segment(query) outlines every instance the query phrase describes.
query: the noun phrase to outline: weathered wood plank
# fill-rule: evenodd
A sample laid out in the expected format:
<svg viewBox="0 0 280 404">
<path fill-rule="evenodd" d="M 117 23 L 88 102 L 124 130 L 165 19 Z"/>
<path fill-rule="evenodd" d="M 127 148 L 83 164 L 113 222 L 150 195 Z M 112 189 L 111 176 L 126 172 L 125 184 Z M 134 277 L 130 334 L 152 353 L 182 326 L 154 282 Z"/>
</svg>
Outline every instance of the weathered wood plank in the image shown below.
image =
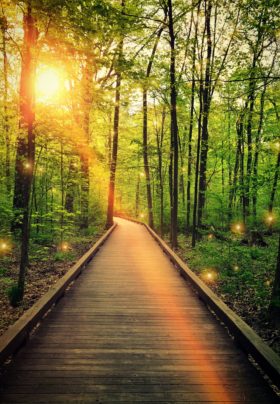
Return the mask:
<svg viewBox="0 0 280 404">
<path fill-rule="evenodd" d="M 108 393 L 104 392 L 94 393 L 84 393 L 80 392 L 78 395 L 52 393 L 46 394 L 30 394 L 26 393 L 18 394 L 12 393 L 4 396 L 2 403 L 65 403 L 69 402 L 84 403 L 91 403 L 95 402 L 100 403 L 131 403 L 135 402 L 140 403 L 187 403 L 191 404 L 204 403 L 250 403 L 254 404 L 261 403 L 267 404 L 267 398 L 260 397 L 248 398 L 241 396 L 237 393 L 238 398 L 234 401 L 225 398 L 224 393 L 212 392 L 213 400 L 209 399 L 209 393 L 179 393 L 159 392 L 155 391 L 151 393 L 131 393 L 127 392 L 117 393 Z M 270 404 L 277 403 L 274 398 L 268 403 Z"/>
<path fill-rule="evenodd" d="M 228 334 L 188 286 L 143 226 L 119 221 L 119 225 L 98 254 L 64 297 L 49 314 L 8 368 L 2 380 L 3 388 L 1 402 L 38 403 L 74 402 L 79 403 L 93 402 L 112 403 L 242 403 L 273 403 L 279 400 L 248 360 L 243 351 L 236 346 Z"/>
</svg>

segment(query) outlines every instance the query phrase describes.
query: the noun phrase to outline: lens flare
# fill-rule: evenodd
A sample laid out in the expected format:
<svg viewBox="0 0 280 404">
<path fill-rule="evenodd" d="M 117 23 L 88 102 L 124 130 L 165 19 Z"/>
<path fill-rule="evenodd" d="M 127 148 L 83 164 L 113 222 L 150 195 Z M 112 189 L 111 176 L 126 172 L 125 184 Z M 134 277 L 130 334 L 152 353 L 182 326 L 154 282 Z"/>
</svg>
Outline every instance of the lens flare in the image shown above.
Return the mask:
<svg viewBox="0 0 280 404">
<path fill-rule="evenodd" d="M 244 223 L 240 222 L 236 222 L 238 223 L 233 223 L 231 226 L 231 231 L 234 233 L 239 234 L 243 234 L 245 231 L 245 227 Z"/>
<path fill-rule="evenodd" d="M 23 165 L 26 170 L 29 170 L 32 166 L 30 162 L 25 162 Z"/>
<path fill-rule="evenodd" d="M 209 269 L 206 269 L 202 272 L 201 277 L 205 282 L 210 283 L 217 281 L 218 275 L 215 269 L 211 268 L 207 268 Z"/>
<path fill-rule="evenodd" d="M 61 242 L 63 243 L 59 244 L 58 249 L 61 251 L 66 252 L 70 250 L 70 246 L 69 243 L 65 242 Z"/>
<path fill-rule="evenodd" d="M 52 68 L 46 68 L 39 72 L 36 79 L 36 89 L 37 99 L 42 102 L 50 101 L 58 96 L 61 91 L 63 87 L 62 79 L 61 75 L 59 71 Z"/>
<path fill-rule="evenodd" d="M 276 217 L 274 213 L 270 212 L 268 212 L 265 217 L 264 219 L 266 224 L 269 226 L 271 226 L 275 223 L 276 219 Z"/>
<path fill-rule="evenodd" d="M 10 242 L 3 240 L 1 240 L 0 243 L 0 255 L 2 255 L 10 252 L 11 248 L 11 246 Z"/>
</svg>

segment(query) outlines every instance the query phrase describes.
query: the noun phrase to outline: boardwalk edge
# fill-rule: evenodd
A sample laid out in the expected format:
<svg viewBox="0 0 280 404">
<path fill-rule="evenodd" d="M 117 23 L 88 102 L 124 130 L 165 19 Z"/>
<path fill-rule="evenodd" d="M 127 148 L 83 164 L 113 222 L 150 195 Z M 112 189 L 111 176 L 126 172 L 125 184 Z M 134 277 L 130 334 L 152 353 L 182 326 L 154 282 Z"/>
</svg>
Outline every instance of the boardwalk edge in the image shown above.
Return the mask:
<svg viewBox="0 0 280 404">
<path fill-rule="evenodd" d="M 58 280 L 54 286 L 50 288 L 48 292 L 46 293 L 11 326 L 7 330 L 0 338 L 0 366 L 12 355 L 17 352 L 28 338 L 29 334 L 51 308 L 64 294 L 67 288 L 70 284 L 73 281 L 78 277 L 86 265 L 90 262 L 93 257 L 108 238 L 117 225 L 116 223 L 106 231 L 106 232 L 67 272 L 63 277 Z"/>
</svg>

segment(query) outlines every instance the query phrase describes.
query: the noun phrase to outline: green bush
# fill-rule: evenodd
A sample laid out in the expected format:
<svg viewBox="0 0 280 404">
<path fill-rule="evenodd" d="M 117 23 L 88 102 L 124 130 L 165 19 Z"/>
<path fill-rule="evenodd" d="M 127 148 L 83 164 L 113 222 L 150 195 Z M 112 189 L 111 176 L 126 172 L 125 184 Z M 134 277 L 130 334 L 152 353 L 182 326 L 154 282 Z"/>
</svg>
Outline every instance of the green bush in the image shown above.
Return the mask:
<svg viewBox="0 0 280 404">
<path fill-rule="evenodd" d="M 7 269 L 5 268 L 0 268 L 0 277 L 4 277 L 6 275 Z"/>
<path fill-rule="evenodd" d="M 23 293 L 22 294 L 22 289 L 17 286 L 19 285 L 14 285 L 9 288 L 8 287 L 7 293 L 10 305 L 13 307 L 15 307 L 19 306 L 20 302 L 22 301 L 22 297 Z"/>
<path fill-rule="evenodd" d="M 72 261 L 75 257 L 75 256 L 73 252 L 69 252 L 59 251 L 54 254 L 54 261 L 64 262 L 67 261 Z"/>
</svg>

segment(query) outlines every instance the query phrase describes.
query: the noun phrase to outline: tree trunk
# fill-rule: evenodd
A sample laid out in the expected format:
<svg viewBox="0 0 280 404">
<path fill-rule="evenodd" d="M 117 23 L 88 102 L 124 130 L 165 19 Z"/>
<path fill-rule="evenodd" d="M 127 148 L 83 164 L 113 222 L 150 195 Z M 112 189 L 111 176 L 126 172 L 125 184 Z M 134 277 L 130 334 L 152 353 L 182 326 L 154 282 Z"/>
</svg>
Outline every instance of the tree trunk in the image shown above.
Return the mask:
<svg viewBox="0 0 280 404">
<path fill-rule="evenodd" d="M 274 173 L 274 177 L 273 184 L 270 197 L 269 206 L 269 212 L 272 212 L 273 208 L 274 201 L 275 195 L 277 188 L 278 179 L 279 175 L 280 163 L 280 152 L 278 152 L 278 155 L 276 164 Z"/>
<path fill-rule="evenodd" d="M 224 159 L 224 141 L 222 141 L 222 148 L 221 165 L 221 177 L 222 175 L 221 181 L 222 191 L 222 195 L 224 198 L 225 190 L 225 176 Z"/>
<path fill-rule="evenodd" d="M 38 36 L 38 33 L 32 13 L 30 4 L 28 4 L 26 12 L 23 17 L 23 25 L 24 35 L 22 55 L 22 63 L 20 83 L 20 119 L 19 126 L 22 133 L 18 139 L 16 161 L 15 188 L 14 207 L 19 210 L 23 217 L 21 228 L 21 253 L 18 283 L 18 288 L 19 292 L 18 301 L 22 300 L 24 292 L 25 278 L 26 270 L 28 263 L 29 231 L 29 206 L 33 176 L 35 157 L 35 139 L 33 127 L 35 118 L 34 109 L 34 95 L 35 67 L 34 52 Z"/>
<path fill-rule="evenodd" d="M 162 150 L 164 135 L 164 127 L 166 114 L 165 111 L 165 107 L 162 112 L 161 125 L 161 127 L 160 131 L 156 131 L 157 150 L 158 160 L 158 169 L 159 185 L 160 207 L 160 235 L 163 236 L 164 228 L 164 185 L 163 181 L 162 162 Z"/>
<path fill-rule="evenodd" d="M 7 192 L 10 197 L 11 191 L 11 176 L 10 153 L 11 155 L 10 146 L 10 141 L 8 109 L 8 61 L 6 47 L 7 41 L 6 36 L 7 26 L 7 22 L 6 17 L 3 16 L 1 19 L 2 41 L 3 64 L 4 82 L 4 91 L 3 98 L 4 114 L 3 118 L 4 122 L 4 133 L 6 144 L 5 172 L 6 186 Z"/>
<path fill-rule="evenodd" d="M 280 325 L 280 235 L 279 233 L 279 238 L 278 253 L 276 267 L 275 277 L 273 287 L 269 309 L 270 314 L 273 320 L 277 322 L 278 325 Z"/>
<path fill-rule="evenodd" d="M 196 164 L 195 171 L 194 192 L 193 214 L 192 236 L 192 247 L 194 248 L 196 244 L 197 232 L 197 214 L 198 194 L 199 172 L 200 157 L 201 137 L 201 124 L 203 107 L 202 104 L 202 94 L 203 90 L 202 83 L 200 80 L 199 98 L 200 106 L 198 124 L 198 130 L 197 147 Z"/>
<path fill-rule="evenodd" d="M 208 151 L 208 124 L 210 105 L 211 81 L 211 61 L 212 49 L 211 26 L 211 19 L 212 1 L 208 0 L 208 5 L 206 0 L 205 1 L 205 26 L 207 41 L 207 56 L 205 70 L 205 76 L 203 90 L 203 98 L 202 96 L 203 104 L 202 124 L 201 137 L 201 146 L 200 167 L 199 186 L 198 209 L 198 226 L 200 226 L 202 222 L 202 218 L 203 210 L 205 203 L 207 183 L 206 178 L 207 165 Z"/>
<path fill-rule="evenodd" d="M 177 247 L 177 227 L 178 205 L 178 135 L 177 112 L 177 100 L 176 77 L 176 68 L 175 45 L 175 35 L 174 30 L 173 19 L 172 0 L 168 0 L 168 16 L 169 18 L 168 23 L 170 42 L 170 107 L 171 129 L 171 150 L 172 172 L 172 192 L 171 197 L 172 201 L 171 210 L 171 244 L 173 248 Z"/>
<path fill-rule="evenodd" d="M 89 224 L 89 170 L 89 157 L 86 153 L 80 156 L 81 164 L 82 177 L 81 184 L 81 207 L 80 228 L 83 229 L 87 229 Z"/>
<path fill-rule="evenodd" d="M 75 178 L 76 172 L 75 165 L 73 159 L 71 159 L 69 165 L 69 171 L 67 185 L 65 199 L 65 209 L 66 209 L 68 213 L 74 213 L 74 202 L 75 182 Z"/>
<path fill-rule="evenodd" d="M 258 164 L 260 148 L 260 144 L 263 126 L 264 114 L 265 92 L 266 94 L 266 82 L 265 84 L 261 95 L 260 104 L 260 113 L 258 129 L 255 141 L 255 152 L 253 166 L 252 190 L 252 200 L 253 214 L 255 223 L 256 223 L 257 215 L 257 205 L 258 183 L 258 178 L 257 180 L 258 172 Z"/>
<path fill-rule="evenodd" d="M 228 123 L 227 127 L 228 131 L 228 156 L 227 160 L 228 168 L 228 184 L 229 188 L 228 199 L 228 225 L 229 225 L 232 219 L 232 207 L 231 194 L 231 190 L 233 185 L 232 174 L 231 150 L 231 120 L 230 101 L 228 97 L 228 106 L 227 110 L 228 114 Z"/>
<path fill-rule="evenodd" d="M 278 153 L 274 174 L 273 184 L 270 196 L 269 205 L 269 212 L 272 212 L 273 208 L 274 201 L 275 195 L 277 188 L 278 178 L 279 174 L 280 162 L 280 150 Z M 279 124 L 280 120 L 279 114 L 278 112 L 276 103 L 272 102 L 274 108 L 277 121 Z"/>
<path fill-rule="evenodd" d="M 109 127 L 107 143 L 108 152 L 107 156 L 108 166 L 109 170 L 111 165 L 112 149 L 112 134 L 111 129 L 112 123 L 111 112 L 110 110 L 109 123 Z"/>
<path fill-rule="evenodd" d="M 180 135 L 178 135 L 179 147 L 179 155 L 180 165 L 179 184 L 179 189 L 180 193 L 182 196 L 182 208 L 185 209 L 185 189 L 184 184 L 185 186 L 184 175 L 184 170 L 185 172 L 184 165 L 184 161 L 186 149 L 186 138 L 187 128 L 184 128 L 184 132 L 183 139 L 180 139 Z"/>
<path fill-rule="evenodd" d="M 151 187 L 151 183 L 149 162 L 148 153 L 148 117 L 147 96 L 148 92 L 147 87 L 147 83 L 144 83 L 143 92 L 143 154 L 144 168 L 146 180 L 147 201 L 148 211 L 148 215 L 149 225 L 152 229 L 154 227 L 153 212 L 152 194 Z M 158 32 L 152 51 L 148 64 L 146 72 L 146 81 L 150 76 L 154 59 L 160 38 L 163 31 L 163 27 L 161 27 Z"/>
<path fill-rule="evenodd" d="M 144 167 L 146 182 L 147 199 L 148 215 L 148 219 L 149 225 L 152 229 L 154 227 L 153 218 L 153 207 L 152 198 L 151 183 L 149 163 L 148 156 L 148 121 L 147 98 L 147 90 L 145 86 L 144 85 L 143 94 L 143 155 Z"/>
<path fill-rule="evenodd" d="M 170 139 L 170 158 L 168 170 L 169 180 L 169 189 L 170 209 L 171 220 L 170 225 L 170 242 L 172 246 L 173 238 L 173 193 L 173 155 L 172 151 L 173 147 L 173 141 L 174 140 Z"/>
<path fill-rule="evenodd" d="M 137 218 L 139 217 L 139 213 L 140 197 L 140 175 L 138 172 L 137 179 L 136 187 L 135 204 L 135 217 Z"/>
<path fill-rule="evenodd" d="M 83 142 L 80 155 L 81 169 L 82 178 L 81 179 L 81 205 L 80 228 L 83 229 L 87 229 L 89 224 L 89 199 L 90 177 L 90 155 L 89 151 L 90 143 L 90 115 L 92 100 L 92 86 L 93 66 L 93 62 L 91 57 L 87 56 L 83 70 L 83 79 L 82 77 L 83 85 L 83 119 L 82 124 L 84 136 Z"/>
<path fill-rule="evenodd" d="M 121 72 L 117 70 L 117 75 L 115 93 L 114 121 L 113 126 L 112 154 L 111 161 L 110 170 L 109 189 L 108 196 L 107 217 L 107 221 L 106 226 L 109 227 L 113 225 L 114 200 L 115 190 L 115 182 L 117 162 L 118 148 L 119 123 L 120 107 L 121 85 Z M 123 40 L 120 41 L 119 48 L 119 60 L 122 56 L 123 44 Z"/>
<path fill-rule="evenodd" d="M 244 166 L 245 156 L 245 149 L 243 127 L 243 122 L 242 124 L 242 128 L 240 128 L 241 143 L 240 156 L 240 175 L 239 180 L 241 192 L 241 196 L 240 201 L 241 199 L 242 211 L 243 221 L 245 224 L 246 220 L 246 213 L 245 194 L 245 178 L 244 180 L 245 174 Z"/>
<path fill-rule="evenodd" d="M 194 115 L 194 111 L 195 89 L 195 69 L 196 53 L 195 53 L 197 38 L 197 25 L 196 23 L 195 37 L 195 41 L 193 46 L 192 55 L 192 84 L 191 91 L 190 114 L 190 122 L 188 138 L 188 156 L 187 179 L 187 188 L 186 193 L 187 199 L 186 204 L 187 202 L 186 209 L 186 223 L 187 231 L 191 230 L 190 229 L 190 225 L 191 203 L 191 185 L 192 163 L 192 137 L 193 133 Z"/>
<path fill-rule="evenodd" d="M 250 214 L 250 198 L 251 184 L 252 162 L 252 151 L 253 153 L 252 144 L 252 132 L 253 114 L 255 102 L 255 81 L 253 78 L 255 74 L 256 61 L 256 56 L 254 53 L 253 59 L 250 76 L 249 87 L 248 101 L 248 105 L 249 109 L 248 108 L 247 129 L 247 164 L 246 175 L 244 183 L 244 221 L 246 222 L 248 217 Z"/>
<path fill-rule="evenodd" d="M 240 170 L 240 180 L 243 184 L 243 153 L 242 149 L 243 129 L 243 124 L 244 114 L 241 112 L 236 124 L 237 142 L 236 147 L 235 162 L 233 176 L 233 181 L 230 188 L 229 195 L 229 218 L 231 219 L 232 215 L 233 203 L 236 197 L 236 193 L 238 178 L 239 168 Z"/>
</svg>

